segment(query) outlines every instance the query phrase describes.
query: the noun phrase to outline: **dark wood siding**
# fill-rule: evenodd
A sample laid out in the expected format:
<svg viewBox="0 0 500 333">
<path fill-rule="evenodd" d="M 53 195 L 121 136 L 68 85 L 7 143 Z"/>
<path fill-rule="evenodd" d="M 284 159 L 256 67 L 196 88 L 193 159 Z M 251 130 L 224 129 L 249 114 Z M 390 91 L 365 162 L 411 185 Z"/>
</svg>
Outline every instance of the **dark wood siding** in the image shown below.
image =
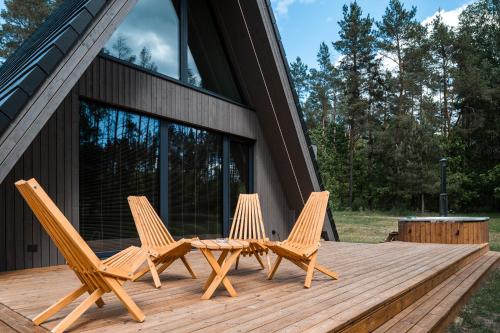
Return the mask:
<svg viewBox="0 0 500 333">
<path fill-rule="evenodd" d="M 72 140 L 78 133 L 78 110 L 72 107 L 73 100 L 79 100 L 76 95 L 70 94 L 46 124 L 7 176 L 0 186 L 0 271 L 37 267 L 65 263 L 55 247 L 17 191 L 14 186 L 15 181 L 35 177 L 41 184 L 76 228 L 78 228 L 78 205 L 73 203 L 78 200 L 78 141 Z M 38 248 L 34 253 L 27 250 L 30 245 L 34 245 Z"/>
<path fill-rule="evenodd" d="M 64 260 L 25 204 L 13 185 L 16 180 L 36 177 L 61 210 L 78 230 L 79 204 L 78 153 L 79 133 L 78 129 L 79 101 L 82 97 L 154 115 L 168 119 L 232 134 L 255 140 L 255 158 L 254 162 L 255 182 L 255 190 L 260 195 L 264 219 L 269 237 L 284 239 L 288 233 L 295 213 L 290 211 L 268 145 L 273 143 L 266 143 L 255 112 L 244 107 L 152 75 L 107 59 L 97 57 L 34 140 L 15 166 L 0 185 L 0 271 L 61 264 Z M 28 252 L 28 245 L 38 245 L 38 252 Z M 272 229 L 278 233 L 275 237 L 271 236 Z"/>
</svg>

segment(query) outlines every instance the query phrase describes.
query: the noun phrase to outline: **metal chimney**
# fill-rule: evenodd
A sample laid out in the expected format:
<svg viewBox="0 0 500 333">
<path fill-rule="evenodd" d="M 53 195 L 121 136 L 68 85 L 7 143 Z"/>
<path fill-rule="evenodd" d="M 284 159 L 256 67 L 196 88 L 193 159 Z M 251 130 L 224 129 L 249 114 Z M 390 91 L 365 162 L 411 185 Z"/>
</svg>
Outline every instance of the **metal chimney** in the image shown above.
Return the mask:
<svg viewBox="0 0 500 333">
<path fill-rule="evenodd" d="M 440 216 L 444 216 L 444 217 L 448 216 L 448 199 L 446 185 L 447 185 L 446 174 L 447 159 L 443 157 L 440 161 L 441 186 L 440 194 L 439 207 Z"/>
</svg>

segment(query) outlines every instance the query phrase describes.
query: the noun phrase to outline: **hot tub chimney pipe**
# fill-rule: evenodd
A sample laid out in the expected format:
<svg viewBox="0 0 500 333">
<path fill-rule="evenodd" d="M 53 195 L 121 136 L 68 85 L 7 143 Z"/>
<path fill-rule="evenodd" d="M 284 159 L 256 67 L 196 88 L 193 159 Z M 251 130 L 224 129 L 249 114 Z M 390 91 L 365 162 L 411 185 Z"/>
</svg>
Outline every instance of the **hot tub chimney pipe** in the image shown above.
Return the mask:
<svg viewBox="0 0 500 333">
<path fill-rule="evenodd" d="M 447 159 L 443 157 L 440 161 L 441 186 L 439 206 L 440 216 L 444 216 L 444 217 L 448 216 L 448 201 L 446 185 L 447 182 L 446 177 L 446 173 Z"/>
</svg>

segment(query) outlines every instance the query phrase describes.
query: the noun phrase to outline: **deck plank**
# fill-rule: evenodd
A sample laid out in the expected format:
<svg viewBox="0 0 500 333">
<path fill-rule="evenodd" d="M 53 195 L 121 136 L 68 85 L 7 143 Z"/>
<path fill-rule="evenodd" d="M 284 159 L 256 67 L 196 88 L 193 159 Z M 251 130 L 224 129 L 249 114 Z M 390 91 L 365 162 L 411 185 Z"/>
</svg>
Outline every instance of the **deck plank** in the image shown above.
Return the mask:
<svg viewBox="0 0 500 333">
<path fill-rule="evenodd" d="M 496 252 L 489 252 L 477 260 L 471 263 L 452 276 L 393 318 L 377 329 L 374 333 L 393 333 L 416 332 L 422 330 L 429 331 L 433 331 L 443 323 L 447 324 L 454 318 L 455 312 L 465 297 L 481 279 L 500 258 L 500 253 Z"/>
<path fill-rule="evenodd" d="M 303 289 L 304 272 L 291 263 L 284 261 L 273 281 L 266 280 L 266 270 L 260 270 L 257 262 L 251 258 L 241 258 L 238 271 L 231 271 L 229 276 L 239 296 L 232 299 L 222 288 L 211 300 L 201 301 L 202 286 L 211 270 L 198 250 L 190 253 L 188 258 L 199 278 L 193 281 L 181 263 L 175 263 L 161 275 L 163 287 L 159 289 L 152 288 L 149 274 L 137 282 L 124 285 L 127 291 L 146 315 L 145 323 L 135 323 L 113 295 L 104 296 L 105 305 L 102 309 L 92 308 L 71 328 L 70 332 L 132 332 L 143 331 L 210 332 L 235 331 L 238 325 L 238 331 L 270 332 L 282 330 L 287 332 L 320 331 L 347 326 L 355 318 L 360 318 L 369 310 L 395 297 L 447 267 L 481 249 L 481 245 L 451 245 L 392 242 L 379 244 L 361 244 L 325 242 L 320 248 L 318 262 L 340 273 L 340 280 L 334 281 L 320 274 L 315 275 L 311 289 Z M 23 317 L 32 318 L 79 284 L 72 272 L 63 266 L 0 273 L 0 302 Z M 65 309 L 43 326 L 49 330 L 73 309 L 74 305 Z"/>
</svg>

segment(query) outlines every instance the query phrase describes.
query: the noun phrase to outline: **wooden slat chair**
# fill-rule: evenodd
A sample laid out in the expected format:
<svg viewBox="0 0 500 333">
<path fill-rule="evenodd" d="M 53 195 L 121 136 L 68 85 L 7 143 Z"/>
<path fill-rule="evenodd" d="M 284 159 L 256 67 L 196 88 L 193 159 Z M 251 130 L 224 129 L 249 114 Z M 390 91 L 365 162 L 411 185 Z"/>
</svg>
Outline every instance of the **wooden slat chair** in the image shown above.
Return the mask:
<svg viewBox="0 0 500 333">
<path fill-rule="evenodd" d="M 193 278 L 196 278 L 196 275 L 186 259 L 185 255 L 191 251 L 191 239 L 183 239 L 175 241 L 150 203 L 146 197 L 142 196 L 129 196 L 128 201 L 138 232 L 142 245 L 148 252 L 148 266 L 137 273 L 134 277 L 134 282 L 150 270 L 156 289 L 161 287 L 159 275 L 177 259 L 181 259 L 183 263 Z"/>
<path fill-rule="evenodd" d="M 33 212 L 64 257 L 68 265 L 73 271 L 81 282 L 81 286 L 35 317 L 33 321 L 35 325 L 40 325 L 75 300 L 85 293 L 91 294 L 83 301 L 58 324 L 53 328 L 52 332 L 63 332 L 71 325 L 94 303 L 99 307 L 104 306 L 101 296 L 109 292 L 113 292 L 136 321 L 143 322 L 146 317 L 122 287 L 126 280 L 131 280 L 135 271 L 147 261 L 147 251 L 137 247 L 130 247 L 103 261 L 99 259 L 34 178 L 27 181 L 20 179 L 15 185 Z"/>
<path fill-rule="evenodd" d="M 266 236 L 258 194 L 240 194 L 238 200 L 228 239 L 241 240 L 249 242 L 250 246 L 242 251 L 240 255 L 247 256 L 255 256 L 262 269 L 264 269 L 264 265 L 260 256 L 266 254 L 268 267 L 269 270 L 270 268 L 269 250 L 266 244 L 270 239 Z M 236 269 L 238 268 L 239 256 L 236 261 Z"/>
<path fill-rule="evenodd" d="M 268 275 L 268 279 L 272 279 L 277 269 L 283 258 L 286 258 L 307 272 L 304 287 L 310 288 L 312 281 L 314 270 L 315 269 L 329 276 L 333 279 L 338 279 L 338 274 L 329 270 L 321 265 L 317 264 L 317 257 L 320 244 L 320 238 L 323 227 L 329 195 L 328 191 L 322 192 L 313 192 L 306 203 L 291 232 L 287 240 L 280 242 L 268 242 L 267 244 L 270 249 L 277 254 L 277 258 Z"/>
</svg>

